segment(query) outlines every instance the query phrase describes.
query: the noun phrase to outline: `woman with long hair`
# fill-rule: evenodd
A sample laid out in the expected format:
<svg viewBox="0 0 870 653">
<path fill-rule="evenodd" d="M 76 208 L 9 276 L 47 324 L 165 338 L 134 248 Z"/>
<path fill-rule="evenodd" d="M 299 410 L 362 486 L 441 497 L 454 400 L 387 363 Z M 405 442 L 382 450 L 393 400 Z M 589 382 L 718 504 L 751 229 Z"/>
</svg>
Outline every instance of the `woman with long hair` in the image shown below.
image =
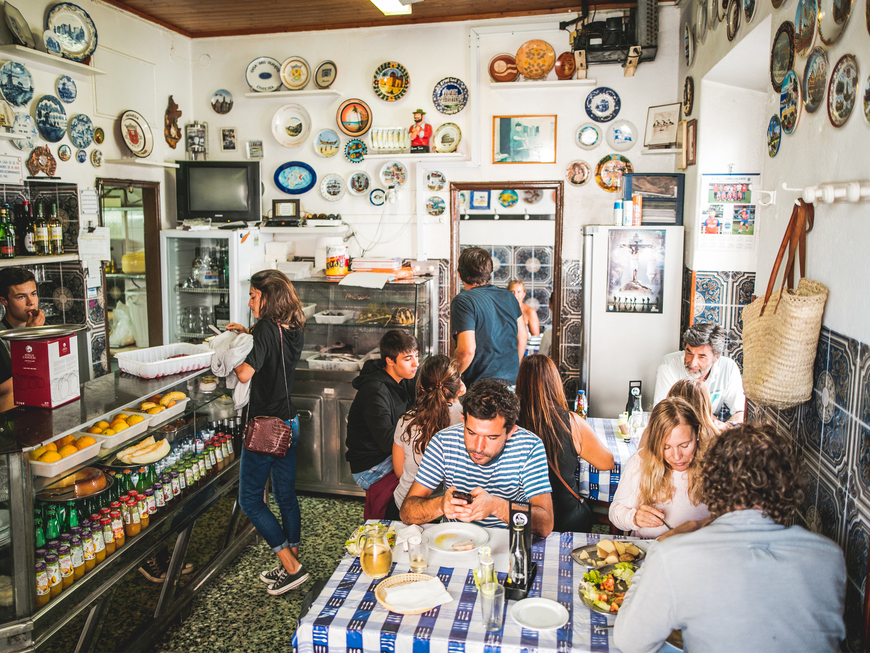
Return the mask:
<svg viewBox="0 0 870 653">
<path fill-rule="evenodd" d="M 632 531 L 632 536 L 654 538 L 688 521 L 704 519 L 709 516 L 709 509 L 701 502 L 700 483 L 701 456 L 707 444 L 701 434 L 701 421 L 692 405 L 682 398 L 666 398 L 653 408 L 645 435 L 646 442 L 629 461 L 623 472 L 609 512 L 610 522 L 621 530 Z"/>
<path fill-rule="evenodd" d="M 701 439 L 707 447 L 720 432 L 719 428 L 715 425 L 709 392 L 705 383 L 699 379 L 693 379 L 687 377 L 676 382 L 668 392 L 667 397 L 679 397 L 684 399 L 695 409 L 701 425 L 700 430 Z"/>
<path fill-rule="evenodd" d="M 558 532 L 589 532 L 593 515 L 587 503 L 579 498 L 579 485 L 575 477 L 580 457 L 602 471 L 612 469 L 614 465 L 613 455 L 600 441 L 588 423 L 579 416 L 568 411 L 562 382 L 555 364 L 548 356 L 537 354 L 523 358 L 517 378 L 516 393 L 521 402 L 518 425 L 535 434 L 542 440 L 547 456 L 554 514 L 554 530 Z"/>
<path fill-rule="evenodd" d="M 279 565 L 260 574 L 260 580 L 267 583 L 269 595 L 279 595 L 298 587 L 310 576 L 298 560 L 301 535 L 301 515 L 295 490 L 296 454 L 300 434 L 298 417 L 291 399 L 295 370 L 303 347 L 304 314 L 292 283 L 282 272 L 270 269 L 258 272 L 251 277 L 248 306 L 257 322 L 250 331 L 253 337 L 253 347 L 246 360 L 234 369 L 241 383 L 251 381 L 248 419 L 259 416 L 279 417 L 292 428 L 292 443 L 283 457 L 266 455 L 243 449 L 241 453 L 239 503 L 242 510 L 278 557 Z M 272 492 L 281 515 L 280 524 L 264 500 L 264 490 L 270 476 L 272 481 Z M 232 322 L 227 329 L 246 333 L 243 326 Z"/>
<path fill-rule="evenodd" d="M 536 311 L 531 307 L 525 304 L 524 301 L 526 294 L 526 289 L 522 281 L 514 279 L 508 285 L 508 289 L 516 298 L 520 306 L 524 323 L 532 336 L 536 336 L 540 335 L 540 328 L 539 319 Z"/>
<path fill-rule="evenodd" d="M 400 520 L 399 514 L 402 504 L 415 479 L 418 468 L 428 443 L 437 432 L 462 421 L 462 409 L 457 399 L 466 391 L 455 361 L 444 355 L 436 355 L 425 360 L 419 370 L 416 385 L 416 402 L 414 407 L 400 419 L 396 427 L 392 452 L 393 471 L 400 479 L 386 510 L 386 519 Z"/>
</svg>

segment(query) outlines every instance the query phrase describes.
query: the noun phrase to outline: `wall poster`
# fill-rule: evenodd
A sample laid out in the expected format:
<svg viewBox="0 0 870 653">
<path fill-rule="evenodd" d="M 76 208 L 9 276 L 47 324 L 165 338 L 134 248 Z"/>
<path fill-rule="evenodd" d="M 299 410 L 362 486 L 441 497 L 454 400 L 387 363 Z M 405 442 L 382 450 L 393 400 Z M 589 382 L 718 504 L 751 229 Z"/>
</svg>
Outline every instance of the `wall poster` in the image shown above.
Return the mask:
<svg viewBox="0 0 870 653">
<path fill-rule="evenodd" d="M 757 200 L 755 190 L 758 184 L 759 174 L 722 174 L 718 175 L 702 175 L 700 199 L 699 234 L 698 249 L 711 250 L 755 250 L 757 246 L 756 224 L 757 208 Z"/>
<path fill-rule="evenodd" d="M 607 312 L 642 313 L 661 313 L 663 304 L 663 289 L 666 231 L 662 229 L 640 228 L 636 229 L 609 229 L 608 264 Z"/>
</svg>

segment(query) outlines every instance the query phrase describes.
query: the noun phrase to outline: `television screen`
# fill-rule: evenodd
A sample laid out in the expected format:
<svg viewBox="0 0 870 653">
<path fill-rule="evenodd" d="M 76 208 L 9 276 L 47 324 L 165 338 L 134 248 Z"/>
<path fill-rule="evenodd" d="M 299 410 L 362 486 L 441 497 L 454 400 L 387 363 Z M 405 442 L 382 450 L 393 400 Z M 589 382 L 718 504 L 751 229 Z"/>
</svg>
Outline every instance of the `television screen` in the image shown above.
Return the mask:
<svg viewBox="0 0 870 653">
<path fill-rule="evenodd" d="M 189 170 L 189 210 L 194 211 L 213 211 L 217 212 L 244 211 L 248 210 L 248 186 L 247 169 L 243 167 L 223 167 L 207 168 L 191 166 Z"/>
</svg>

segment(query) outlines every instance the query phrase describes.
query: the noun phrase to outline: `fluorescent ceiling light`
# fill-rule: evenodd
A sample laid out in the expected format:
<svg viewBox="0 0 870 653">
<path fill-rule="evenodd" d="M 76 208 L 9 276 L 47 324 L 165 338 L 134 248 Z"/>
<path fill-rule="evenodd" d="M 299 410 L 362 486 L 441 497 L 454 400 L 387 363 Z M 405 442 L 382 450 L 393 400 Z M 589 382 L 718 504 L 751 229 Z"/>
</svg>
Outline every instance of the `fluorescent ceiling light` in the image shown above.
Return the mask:
<svg viewBox="0 0 870 653">
<path fill-rule="evenodd" d="M 411 5 L 404 6 L 399 0 L 370 0 L 384 15 L 407 15 L 411 14 L 412 9 Z"/>
</svg>

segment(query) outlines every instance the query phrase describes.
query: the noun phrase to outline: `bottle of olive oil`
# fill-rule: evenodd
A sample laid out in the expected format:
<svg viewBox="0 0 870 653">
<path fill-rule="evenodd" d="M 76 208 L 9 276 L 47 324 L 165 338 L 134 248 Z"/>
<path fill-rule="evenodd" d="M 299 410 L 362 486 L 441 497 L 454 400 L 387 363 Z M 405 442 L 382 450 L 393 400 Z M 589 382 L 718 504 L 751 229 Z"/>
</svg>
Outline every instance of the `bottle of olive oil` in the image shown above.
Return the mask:
<svg viewBox="0 0 870 653">
<path fill-rule="evenodd" d="M 51 253 L 59 255 L 64 253 L 63 238 L 63 228 L 58 216 L 57 207 L 56 203 L 52 205 L 51 217 L 48 224 L 49 228 L 49 237 Z"/>
</svg>

